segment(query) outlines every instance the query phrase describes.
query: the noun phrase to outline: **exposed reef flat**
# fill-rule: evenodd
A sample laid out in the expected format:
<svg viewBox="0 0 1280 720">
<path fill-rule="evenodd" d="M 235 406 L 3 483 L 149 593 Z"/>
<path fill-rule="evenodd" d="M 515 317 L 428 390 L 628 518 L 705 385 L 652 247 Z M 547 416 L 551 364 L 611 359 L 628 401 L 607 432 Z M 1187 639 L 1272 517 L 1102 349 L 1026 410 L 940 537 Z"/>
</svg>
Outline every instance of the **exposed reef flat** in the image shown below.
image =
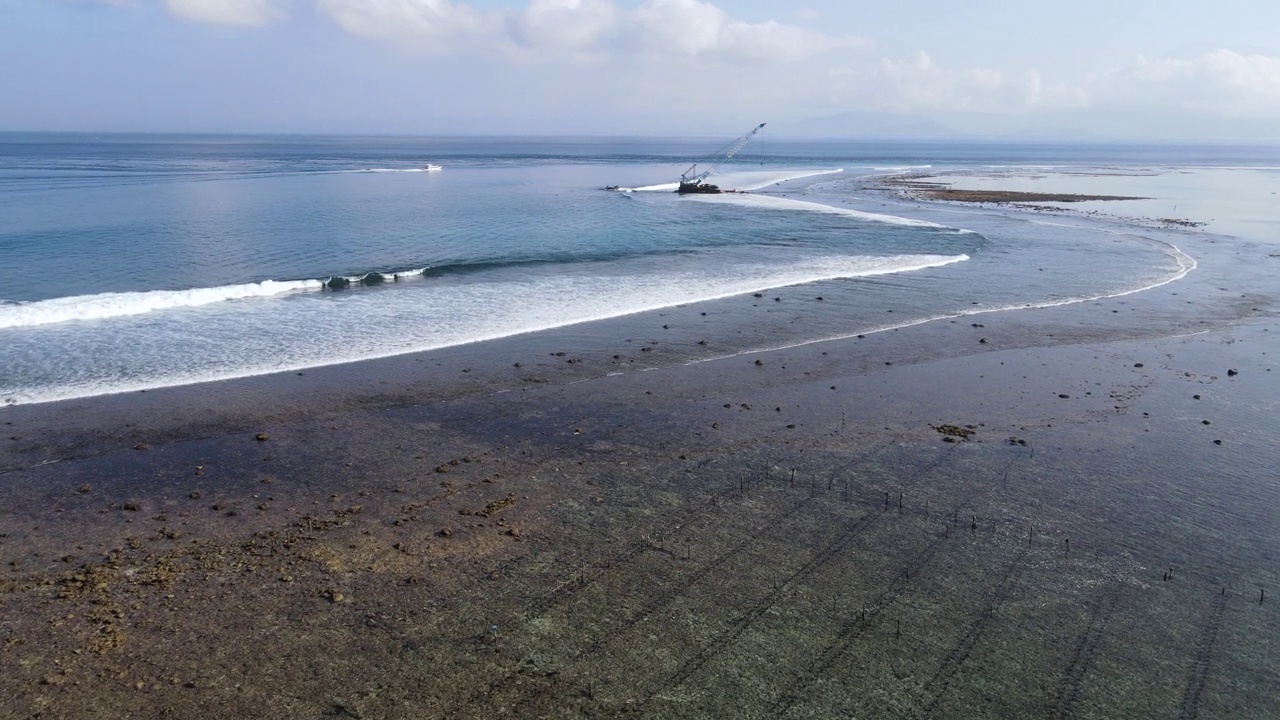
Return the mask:
<svg viewBox="0 0 1280 720">
<path fill-rule="evenodd" d="M 1104 195 L 1072 193 L 1053 193 L 1003 190 L 963 189 L 954 188 L 945 183 L 928 181 L 931 176 L 904 176 L 885 180 L 886 184 L 904 189 L 908 195 L 919 199 L 973 203 L 1012 204 L 1055 202 L 1068 203 L 1095 201 L 1118 201 L 1147 200 L 1151 198 L 1136 196 Z"/>
<path fill-rule="evenodd" d="M 1122 717 L 1274 718 L 1280 715 L 1280 573 L 1272 553 L 1280 540 L 1274 410 L 1280 402 L 1280 326 L 1266 251 L 1181 239 L 1202 265 L 1184 279 L 1146 292 L 1042 310 L 1014 311 L 679 365 L 644 360 L 706 337 L 697 306 L 456 349 L 273 376 L 3 410 L 0 482 L 0 715 L 7 717 L 360 717 L 364 718 L 617 717 Z M 739 313 L 764 315 L 777 303 L 742 297 Z"/>
</svg>

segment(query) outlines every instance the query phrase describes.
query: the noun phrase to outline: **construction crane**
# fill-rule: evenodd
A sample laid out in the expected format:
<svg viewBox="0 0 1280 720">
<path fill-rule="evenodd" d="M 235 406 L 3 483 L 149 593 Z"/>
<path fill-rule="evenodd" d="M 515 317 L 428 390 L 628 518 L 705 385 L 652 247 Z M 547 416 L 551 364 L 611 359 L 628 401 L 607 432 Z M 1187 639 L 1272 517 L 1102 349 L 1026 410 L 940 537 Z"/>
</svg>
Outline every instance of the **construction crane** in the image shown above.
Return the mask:
<svg viewBox="0 0 1280 720">
<path fill-rule="evenodd" d="M 765 127 L 766 123 L 761 123 L 749 132 L 716 151 L 699 160 L 692 165 L 682 174 L 677 193 L 684 194 L 696 193 L 701 194 L 714 194 L 722 192 L 718 186 L 704 182 L 715 170 L 715 163 L 731 159 L 761 130 Z M 704 167 L 703 172 L 697 172 L 699 165 Z"/>
</svg>

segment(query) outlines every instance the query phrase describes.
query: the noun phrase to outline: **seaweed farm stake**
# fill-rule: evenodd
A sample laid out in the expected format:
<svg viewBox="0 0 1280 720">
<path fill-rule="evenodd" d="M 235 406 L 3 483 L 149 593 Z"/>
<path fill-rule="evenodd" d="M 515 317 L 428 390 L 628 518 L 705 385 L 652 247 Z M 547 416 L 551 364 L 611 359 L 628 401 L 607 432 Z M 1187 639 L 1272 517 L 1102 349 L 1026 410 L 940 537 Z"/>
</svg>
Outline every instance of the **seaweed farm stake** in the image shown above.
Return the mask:
<svg viewBox="0 0 1280 720">
<path fill-rule="evenodd" d="M 903 509 L 903 495 L 900 491 L 898 501 L 898 508 L 900 515 Z"/>
<path fill-rule="evenodd" d="M 1265 595 L 1265 588 L 1260 588 L 1260 593 L 1259 604 L 1261 605 L 1263 602 Z"/>
<path fill-rule="evenodd" d="M 884 509 L 887 510 L 889 505 L 889 493 L 887 490 L 884 494 Z"/>
<path fill-rule="evenodd" d="M 794 484 L 796 472 L 796 468 L 791 468 L 790 477 L 790 483 L 791 487 L 794 487 Z"/>
</svg>

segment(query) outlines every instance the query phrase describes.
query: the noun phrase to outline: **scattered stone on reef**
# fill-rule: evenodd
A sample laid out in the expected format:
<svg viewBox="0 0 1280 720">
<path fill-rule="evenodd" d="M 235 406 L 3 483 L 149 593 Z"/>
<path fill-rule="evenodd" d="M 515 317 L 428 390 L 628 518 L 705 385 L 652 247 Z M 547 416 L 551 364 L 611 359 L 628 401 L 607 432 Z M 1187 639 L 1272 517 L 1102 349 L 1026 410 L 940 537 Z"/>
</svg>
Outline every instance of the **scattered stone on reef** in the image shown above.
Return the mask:
<svg viewBox="0 0 1280 720">
<path fill-rule="evenodd" d="M 493 571 L 495 572 L 490 573 L 489 578 L 491 580 L 500 580 L 502 576 L 498 571 Z"/>
<path fill-rule="evenodd" d="M 437 535 L 441 537 L 451 537 L 453 534 L 453 529 L 450 527 L 444 527 L 437 532 Z"/>
<path fill-rule="evenodd" d="M 754 293 L 752 297 L 761 298 L 763 297 L 762 293 Z"/>
<path fill-rule="evenodd" d="M 517 368 L 522 367 L 522 365 L 520 362 L 516 362 L 513 366 Z"/>
<path fill-rule="evenodd" d="M 788 429 L 795 429 L 797 425 L 793 424 L 789 424 L 785 426 Z"/>
<path fill-rule="evenodd" d="M 1144 364 L 1140 362 L 1139 363 L 1135 363 L 1133 367 L 1138 368 L 1143 368 Z"/>
<path fill-rule="evenodd" d="M 1227 372 L 1228 377 L 1233 377 L 1237 375 L 1238 375 L 1238 371 L 1234 369 L 1228 369 Z"/>
<path fill-rule="evenodd" d="M 747 410 L 751 410 L 752 406 L 748 403 L 741 403 L 741 408 Z"/>
<path fill-rule="evenodd" d="M 720 424 L 718 422 L 714 422 L 711 427 L 714 429 L 718 429 L 720 428 Z"/>
<path fill-rule="evenodd" d="M 192 499 L 199 499 L 203 496 L 200 490 L 194 490 L 189 493 L 189 497 Z"/>
<path fill-rule="evenodd" d="M 824 300 L 823 296 L 817 296 L 816 299 L 818 301 L 822 301 Z"/>
<path fill-rule="evenodd" d="M 885 361 L 885 363 L 883 363 L 887 366 L 891 366 L 893 364 L 892 361 Z"/>
<path fill-rule="evenodd" d="M 503 532 L 504 535 L 512 537 L 518 537 L 522 534 L 519 529 L 514 527 L 507 527 Z"/>
<path fill-rule="evenodd" d="M 953 424 L 945 424 L 937 426 L 929 426 L 933 429 L 944 436 L 944 442 L 948 438 L 952 438 L 951 442 L 955 442 L 954 438 L 958 438 L 962 440 L 967 440 L 975 433 L 975 429 L 971 426 L 961 426 Z"/>
<path fill-rule="evenodd" d="M 760 359 L 756 359 L 754 364 L 758 366 L 763 366 L 764 364 L 762 360 Z"/>
<path fill-rule="evenodd" d="M 1206 425 L 1210 425 L 1211 423 L 1211 421 L 1207 420 L 1202 420 L 1202 424 Z"/>
<path fill-rule="evenodd" d="M 698 344 L 702 346 L 706 346 L 709 344 L 707 340 L 703 339 L 704 340 L 700 340 Z"/>
<path fill-rule="evenodd" d="M 1198 400 L 1202 399 L 1200 398 L 1202 397 L 1198 394 L 1194 394 L 1196 395 L 1193 395 L 1193 399 Z"/>
<path fill-rule="evenodd" d="M 641 347 L 641 352 L 650 352 L 652 351 L 652 347 L 645 346 L 647 347 Z"/>
<path fill-rule="evenodd" d="M 864 339 L 865 337 L 865 335 L 864 334 L 861 334 L 857 335 L 858 340 L 859 339 Z"/>
<path fill-rule="evenodd" d="M 132 447 L 134 450 L 143 451 L 147 450 L 150 446 L 146 442 L 141 442 Z"/>
<path fill-rule="evenodd" d="M 553 356 L 562 357 L 567 353 L 563 351 L 558 351 L 560 352 L 554 352 L 550 354 Z"/>
<path fill-rule="evenodd" d="M 669 329 L 669 325 L 664 324 L 662 327 L 664 328 L 662 329 Z"/>
<path fill-rule="evenodd" d="M 774 300 L 776 302 L 781 302 L 781 298 L 779 297 L 775 297 Z"/>
<path fill-rule="evenodd" d="M 85 483 L 78 488 L 77 492 L 81 494 L 86 494 L 92 491 L 91 484 Z"/>
<path fill-rule="evenodd" d="M 1060 393 L 1059 395 L 1058 393 L 1058 397 L 1062 399 L 1068 399 L 1070 398 L 1069 394 L 1064 393 Z"/>
<path fill-rule="evenodd" d="M 335 590 L 328 593 L 328 596 L 331 602 L 336 604 L 341 603 L 345 601 L 345 595 L 341 592 Z"/>
<path fill-rule="evenodd" d="M 958 442 L 957 438 L 950 436 L 943 436 L 943 442 L 950 443 L 954 443 Z"/>
<path fill-rule="evenodd" d="M 121 506 L 122 510 L 134 512 L 138 511 L 140 508 L 138 504 L 134 502 L 125 503 Z"/>
<path fill-rule="evenodd" d="M 266 433 L 258 433 L 254 438 L 259 442 L 264 442 L 268 440 L 270 436 Z"/>
<path fill-rule="evenodd" d="M 984 338 L 981 338 L 979 341 L 980 344 L 986 344 L 989 342 L 988 339 Z"/>
<path fill-rule="evenodd" d="M 435 472 L 440 473 L 447 473 L 450 471 L 450 467 L 447 463 L 439 465 L 435 468 Z"/>
<path fill-rule="evenodd" d="M 1222 445 L 1222 440 L 1218 439 L 1216 439 L 1212 442 L 1216 445 Z"/>
</svg>

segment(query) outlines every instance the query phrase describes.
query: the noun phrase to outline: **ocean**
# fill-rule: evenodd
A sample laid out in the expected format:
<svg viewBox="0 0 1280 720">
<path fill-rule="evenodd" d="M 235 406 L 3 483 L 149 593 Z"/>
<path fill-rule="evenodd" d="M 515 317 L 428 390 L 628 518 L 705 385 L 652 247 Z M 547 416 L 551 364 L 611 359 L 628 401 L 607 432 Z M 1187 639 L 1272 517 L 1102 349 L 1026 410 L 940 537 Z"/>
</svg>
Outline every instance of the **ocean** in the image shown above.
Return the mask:
<svg viewBox="0 0 1280 720">
<path fill-rule="evenodd" d="M 1198 267 L 1171 230 L 1107 217 L 1036 218 L 997 207 L 953 207 L 904 199 L 878 186 L 883 177 L 907 172 L 967 178 L 970 186 L 1144 195 L 1127 207 L 1143 218 L 1177 217 L 1207 224 L 1199 230 L 1254 242 L 1280 242 L 1275 193 L 1280 187 L 1280 149 L 1238 147 L 788 141 L 764 138 L 718 168 L 711 181 L 744 193 L 678 197 L 671 184 L 692 161 L 714 150 L 724 139 L 399 138 L 0 134 L 0 404 L 37 403 L 310 368 L 460 345 L 673 308 L 724 319 L 713 342 L 681 349 L 653 362 L 677 362 L 880 331 L 924 322 L 1136 293 L 1177 280 Z M 769 322 L 732 320 L 735 305 L 776 303 Z"/>
</svg>

